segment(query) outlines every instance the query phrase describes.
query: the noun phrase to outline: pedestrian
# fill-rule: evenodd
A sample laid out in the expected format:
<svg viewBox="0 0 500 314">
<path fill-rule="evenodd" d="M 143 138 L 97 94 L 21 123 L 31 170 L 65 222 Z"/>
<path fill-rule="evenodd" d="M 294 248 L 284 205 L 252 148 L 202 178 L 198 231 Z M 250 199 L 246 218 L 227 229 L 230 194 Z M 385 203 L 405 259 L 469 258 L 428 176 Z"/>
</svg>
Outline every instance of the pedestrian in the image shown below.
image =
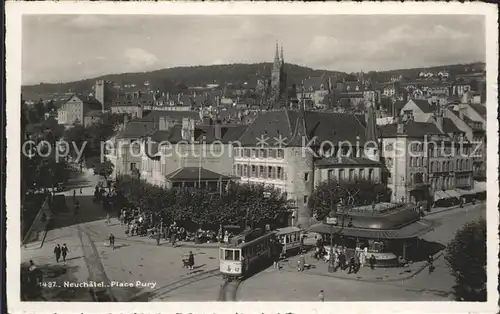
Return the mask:
<svg viewBox="0 0 500 314">
<path fill-rule="evenodd" d="M 111 233 L 110 232 L 109 239 L 109 243 L 113 250 L 114 250 L 115 246 L 115 238 L 113 234 Z"/>
<path fill-rule="evenodd" d="M 104 223 L 109 224 L 110 224 L 110 216 L 109 211 L 106 215 L 106 222 Z"/>
<path fill-rule="evenodd" d="M 61 254 L 61 248 L 59 244 L 58 243 L 54 249 L 54 253 L 56 258 L 56 262 L 60 262 L 59 261 Z"/>
<path fill-rule="evenodd" d="M 435 267 L 433 264 L 434 260 L 432 255 L 429 255 L 427 260 L 429 267 L 428 265 L 429 269 L 428 267 L 429 274 L 433 272 Z"/>
<path fill-rule="evenodd" d="M 176 243 L 176 234 L 175 230 L 172 230 L 171 235 L 171 239 L 172 247 L 175 247 Z"/>
<path fill-rule="evenodd" d="M 376 259 L 374 255 L 372 254 L 369 260 L 370 266 L 370 267 L 373 271 L 375 269 Z"/>
<path fill-rule="evenodd" d="M 355 261 L 354 257 L 352 257 L 349 259 L 348 268 L 348 274 L 352 274 L 350 273 L 354 272 L 355 268 Z"/>
<path fill-rule="evenodd" d="M 301 270 L 301 263 L 300 259 L 298 260 L 297 261 L 297 271 L 300 272 Z"/>
<path fill-rule="evenodd" d="M 321 289 L 318 297 L 319 301 L 324 302 L 324 291 L 322 290 Z"/>
<path fill-rule="evenodd" d="M 303 253 L 301 253 L 300 258 L 300 265 L 301 263 L 300 268 L 301 266 L 300 271 L 303 271 L 305 266 L 305 257 Z"/>
<path fill-rule="evenodd" d="M 194 266 L 194 256 L 191 250 L 189 253 L 188 259 L 189 269 L 191 269 L 192 270 Z"/>
<path fill-rule="evenodd" d="M 80 195 L 82 195 L 83 191 L 81 187 L 80 190 Z"/>
<path fill-rule="evenodd" d="M 73 201 L 77 200 L 76 199 L 76 190 L 73 190 Z"/>
<path fill-rule="evenodd" d="M 62 249 L 61 247 L 61 251 L 62 257 L 64 262 L 66 262 L 66 257 L 69 252 L 69 250 L 66 244 L 67 243 L 64 243 Z"/>
</svg>

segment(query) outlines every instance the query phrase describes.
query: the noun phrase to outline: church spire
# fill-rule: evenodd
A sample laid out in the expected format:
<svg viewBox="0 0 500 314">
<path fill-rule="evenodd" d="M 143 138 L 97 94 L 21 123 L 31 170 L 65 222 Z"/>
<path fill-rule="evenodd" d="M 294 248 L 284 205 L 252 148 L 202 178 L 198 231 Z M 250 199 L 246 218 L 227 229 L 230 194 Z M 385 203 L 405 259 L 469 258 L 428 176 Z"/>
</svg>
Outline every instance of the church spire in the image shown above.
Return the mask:
<svg viewBox="0 0 500 314">
<path fill-rule="evenodd" d="M 275 62 L 279 61 L 279 47 L 278 42 L 276 42 L 276 46 L 275 57 Z"/>
<path fill-rule="evenodd" d="M 284 66 L 284 58 L 283 49 L 283 45 L 281 46 L 280 57 L 281 61 Z"/>
</svg>

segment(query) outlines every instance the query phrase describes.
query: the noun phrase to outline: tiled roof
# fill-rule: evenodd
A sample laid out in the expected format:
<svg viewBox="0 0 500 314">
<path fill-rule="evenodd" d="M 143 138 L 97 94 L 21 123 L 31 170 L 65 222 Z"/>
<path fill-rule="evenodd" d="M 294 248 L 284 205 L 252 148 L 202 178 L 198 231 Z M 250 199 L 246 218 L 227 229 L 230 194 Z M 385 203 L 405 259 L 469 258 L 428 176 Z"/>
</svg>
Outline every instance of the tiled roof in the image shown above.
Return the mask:
<svg viewBox="0 0 500 314">
<path fill-rule="evenodd" d="M 180 121 L 184 118 L 188 118 L 196 120 L 200 120 L 200 116 L 199 112 L 193 111 L 178 111 L 158 110 L 154 110 L 156 111 L 152 111 L 148 114 L 139 120 L 142 121 L 146 121 L 151 122 L 158 121 L 160 116 L 161 117 L 168 117 L 172 119 L 173 120 Z"/>
<path fill-rule="evenodd" d="M 423 137 L 427 135 L 443 134 L 437 127 L 434 123 L 424 122 L 419 122 L 409 121 L 406 123 L 404 123 L 404 134 L 411 137 Z M 397 124 L 389 124 L 378 127 L 382 132 L 382 137 L 392 137 L 397 136 Z"/>
<path fill-rule="evenodd" d="M 208 180 L 225 180 L 232 179 L 229 177 L 204 168 L 194 167 L 184 167 L 179 169 L 178 169 L 171 173 L 166 176 L 167 180 L 174 181 L 189 181 L 196 180 L 200 179 L 205 181 Z"/>
<path fill-rule="evenodd" d="M 471 108 L 481 115 L 482 117 L 486 118 L 486 107 L 480 104 L 470 103 Z"/>
<path fill-rule="evenodd" d="M 116 138 L 119 139 L 140 138 L 150 132 L 154 129 L 154 123 L 152 122 L 134 120 L 127 123 L 126 127 L 121 131 L 117 133 Z"/>
<path fill-rule="evenodd" d="M 312 77 L 304 80 L 303 85 L 306 91 L 308 91 L 312 86 L 313 90 L 320 90 L 321 85 L 323 84 L 323 87 L 326 91 L 328 88 L 328 79 L 324 77 Z"/>
<path fill-rule="evenodd" d="M 100 110 L 91 110 L 87 112 L 86 111 L 85 116 L 102 116 L 102 111 Z"/>
<path fill-rule="evenodd" d="M 360 143 L 363 143 L 365 139 L 365 127 L 358 117 L 348 114 L 305 111 L 304 113 L 307 136 L 310 139 L 316 137 L 316 143 L 329 140 L 335 143 L 339 141 L 356 141 L 356 136 L 360 136 Z M 286 144 L 297 137 L 297 133 L 303 128 L 301 115 L 299 111 L 288 111 L 283 110 L 277 111 L 261 112 L 245 132 L 241 138 L 242 145 L 255 146 L 257 142 L 257 138 L 264 136 L 270 139 L 267 143 L 272 146 L 276 144 L 274 138 L 286 138 Z M 301 146 L 302 140 L 301 138 L 297 146 Z M 304 139 L 306 144 L 309 140 Z"/>
<path fill-rule="evenodd" d="M 418 99 L 412 99 L 411 101 L 417 105 L 424 113 L 432 113 L 434 110 L 433 106 L 426 100 Z"/>
<path fill-rule="evenodd" d="M 329 157 L 327 158 L 323 158 L 315 162 L 316 167 L 317 166 L 321 166 L 344 165 L 371 165 L 376 166 L 380 165 L 380 163 L 369 159 L 368 158 L 358 157 Z"/>
<path fill-rule="evenodd" d="M 446 133 L 463 133 L 463 131 L 462 131 L 457 127 L 456 126 L 451 119 L 447 118 L 443 118 L 443 131 Z"/>
<path fill-rule="evenodd" d="M 178 143 L 182 140 L 181 125 L 177 124 L 167 130 L 158 130 L 154 131 L 150 134 L 153 141 L 158 142 L 163 142 L 167 141 L 172 144 Z M 247 127 L 246 125 L 221 125 L 221 136 L 220 141 L 225 144 L 238 141 L 241 136 Z M 217 140 L 215 137 L 215 125 L 203 125 L 199 126 L 195 127 L 194 141 L 203 141 L 208 144 L 213 142 Z"/>
</svg>

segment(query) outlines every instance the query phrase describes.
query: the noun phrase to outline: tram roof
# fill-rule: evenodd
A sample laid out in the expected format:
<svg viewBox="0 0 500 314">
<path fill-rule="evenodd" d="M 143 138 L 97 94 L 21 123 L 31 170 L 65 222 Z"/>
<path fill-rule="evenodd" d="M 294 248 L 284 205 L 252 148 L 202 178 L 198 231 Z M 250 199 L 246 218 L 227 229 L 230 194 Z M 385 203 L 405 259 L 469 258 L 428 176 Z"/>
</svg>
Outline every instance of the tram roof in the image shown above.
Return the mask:
<svg viewBox="0 0 500 314">
<path fill-rule="evenodd" d="M 247 245 L 252 244 L 263 238 L 266 238 L 276 234 L 273 231 L 271 232 L 266 233 L 259 237 L 250 241 L 241 243 L 239 244 L 230 244 L 232 243 L 225 244 L 220 246 L 220 248 L 227 248 L 232 249 L 241 248 Z"/>
<path fill-rule="evenodd" d="M 296 232 L 300 232 L 303 230 L 298 227 L 294 226 L 289 226 L 291 227 L 286 227 L 277 229 L 276 232 L 278 235 L 290 233 Z"/>
<path fill-rule="evenodd" d="M 439 224 L 438 222 L 429 220 L 422 219 L 398 229 L 377 229 L 357 228 L 353 228 L 337 226 L 333 226 L 323 223 L 316 224 L 310 227 L 308 231 L 323 234 L 330 234 L 331 232 L 345 236 L 369 239 L 375 239 L 396 240 L 416 238 L 425 234 L 436 228 Z"/>
</svg>

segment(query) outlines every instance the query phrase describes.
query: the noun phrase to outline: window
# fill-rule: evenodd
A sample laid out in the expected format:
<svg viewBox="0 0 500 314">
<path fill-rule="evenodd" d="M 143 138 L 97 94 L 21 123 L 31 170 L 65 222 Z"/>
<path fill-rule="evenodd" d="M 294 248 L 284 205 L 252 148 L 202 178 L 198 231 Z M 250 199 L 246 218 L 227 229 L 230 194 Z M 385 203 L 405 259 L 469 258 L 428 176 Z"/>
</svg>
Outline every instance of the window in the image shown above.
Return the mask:
<svg viewBox="0 0 500 314">
<path fill-rule="evenodd" d="M 307 181 L 305 182 L 309 181 L 309 173 L 307 172 L 305 173 L 304 174 L 304 181 Z"/>
<path fill-rule="evenodd" d="M 253 165 L 251 167 L 251 175 L 252 177 L 256 177 L 257 175 L 257 166 Z"/>
<path fill-rule="evenodd" d="M 242 171 L 241 167 L 242 169 L 241 165 L 237 164 L 239 165 L 236 165 L 236 175 L 240 176 L 242 175 Z"/>
<path fill-rule="evenodd" d="M 360 169 L 359 172 L 359 177 L 360 179 L 364 179 L 365 175 L 364 173 L 364 169 Z"/>
<path fill-rule="evenodd" d="M 282 149 L 278 149 L 277 152 L 277 158 L 281 158 L 280 159 L 284 158 L 284 150 Z"/>
<path fill-rule="evenodd" d="M 134 171 L 132 170 L 136 169 L 136 163 L 130 163 L 130 171 Z"/>
<path fill-rule="evenodd" d="M 304 204 L 307 205 L 308 203 L 308 195 L 304 195 L 303 198 Z"/>
<path fill-rule="evenodd" d="M 243 170 L 243 176 L 247 177 L 248 175 L 248 165 L 244 165 Z"/>
<path fill-rule="evenodd" d="M 277 167 L 277 178 L 279 179 L 283 179 L 282 175 L 283 177 L 282 167 Z"/>
<path fill-rule="evenodd" d="M 272 178 L 273 167 L 272 166 L 268 166 L 268 178 Z"/>
<path fill-rule="evenodd" d="M 251 156 L 252 158 L 256 158 L 257 154 L 257 151 L 255 149 L 251 149 Z"/>
<path fill-rule="evenodd" d="M 274 149 L 269 149 L 268 153 L 268 157 L 271 158 L 276 158 L 277 151 Z"/>
<path fill-rule="evenodd" d="M 328 170 L 328 178 L 329 180 L 333 180 L 334 178 L 334 170 Z"/>
<path fill-rule="evenodd" d="M 369 169 L 368 177 L 368 181 L 372 181 L 373 180 L 372 176 L 373 178 L 373 169 Z"/>
<path fill-rule="evenodd" d="M 227 249 L 226 248 L 225 253 L 224 260 L 227 260 L 231 261 L 235 259 L 233 259 L 234 257 L 233 250 Z"/>
<path fill-rule="evenodd" d="M 354 169 L 349 169 L 349 181 L 352 181 L 354 178 Z"/>
<path fill-rule="evenodd" d="M 345 178 L 344 169 L 339 169 L 339 175 L 338 177 L 339 181 L 344 180 Z"/>
<path fill-rule="evenodd" d="M 240 259 L 240 252 L 239 250 L 235 250 L 234 253 L 234 259 L 235 261 L 239 261 Z"/>
<path fill-rule="evenodd" d="M 265 178 L 265 167 L 263 166 L 259 166 L 259 177 L 261 178 Z"/>
</svg>

